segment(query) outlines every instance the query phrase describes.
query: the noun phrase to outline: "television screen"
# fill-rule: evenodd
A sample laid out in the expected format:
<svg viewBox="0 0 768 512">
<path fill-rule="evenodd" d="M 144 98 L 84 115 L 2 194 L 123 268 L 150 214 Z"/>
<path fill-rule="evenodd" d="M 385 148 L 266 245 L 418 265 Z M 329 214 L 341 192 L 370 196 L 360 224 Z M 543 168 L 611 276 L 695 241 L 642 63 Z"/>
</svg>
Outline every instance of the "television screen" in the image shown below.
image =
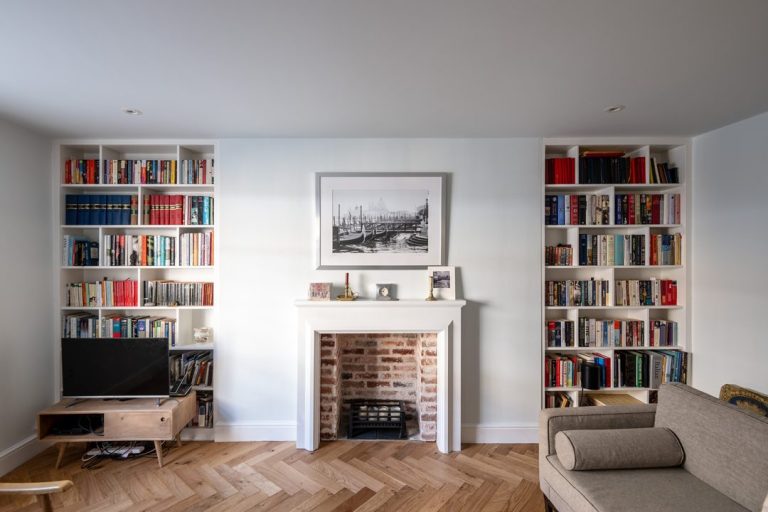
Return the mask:
<svg viewBox="0 0 768 512">
<path fill-rule="evenodd" d="M 86 339 L 62 338 L 62 372 L 63 396 L 69 398 L 119 398 L 142 397 L 167 397 L 169 393 L 169 355 L 167 338 L 108 338 Z"/>
</svg>

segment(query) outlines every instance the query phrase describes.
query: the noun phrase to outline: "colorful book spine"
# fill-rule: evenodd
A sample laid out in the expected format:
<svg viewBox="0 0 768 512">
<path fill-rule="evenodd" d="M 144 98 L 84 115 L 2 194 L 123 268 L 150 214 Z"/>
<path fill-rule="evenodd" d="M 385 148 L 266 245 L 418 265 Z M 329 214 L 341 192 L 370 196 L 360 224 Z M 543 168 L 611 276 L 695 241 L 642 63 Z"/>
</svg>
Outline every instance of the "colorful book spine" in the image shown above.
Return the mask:
<svg viewBox="0 0 768 512">
<path fill-rule="evenodd" d="M 545 286 L 545 294 L 546 306 L 557 306 L 561 307 L 578 306 L 607 306 L 610 302 L 609 280 L 600 280 L 592 279 L 590 280 L 580 280 L 546 281 Z"/>
<path fill-rule="evenodd" d="M 131 279 L 116 281 L 106 279 L 98 282 L 78 282 L 65 284 L 65 306 L 70 307 L 132 307 L 138 305 L 138 282 Z"/>
<path fill-rule="evenodd" d="M 207 282 L 182 282 L 162 280 L 163 281 L 144 281 L 142 287 L 144 302 L 144 306 L 213 306 L 213 283 Z"/>
</svg>

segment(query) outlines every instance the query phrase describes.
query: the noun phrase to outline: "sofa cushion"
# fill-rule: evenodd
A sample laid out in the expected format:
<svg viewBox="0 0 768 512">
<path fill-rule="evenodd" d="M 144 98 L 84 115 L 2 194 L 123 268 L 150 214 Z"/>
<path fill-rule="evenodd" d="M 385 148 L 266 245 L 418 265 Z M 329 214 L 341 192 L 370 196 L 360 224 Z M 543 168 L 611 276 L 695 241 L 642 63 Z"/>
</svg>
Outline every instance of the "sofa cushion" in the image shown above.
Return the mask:
<svg viewBox="0 0 768 512">
<path fill-rule="evenodd" d="M 672 431 L 664 428 L 629 428 L 631 429 L 574 430 L 558 432 L 555 437 L 556 452 L 560 462 L 566 470 L 593 470 L 671 467 L 680 466 L 684 459 L 684 453 L 681 445 Z"/>
<path fill-rule="evenodd" d="M 670 428 L 680 441 L 686 456 L 683 468 L 693 475 L 726 495 L 751 511 L 760 511 L 768 489 L 768 419 L 729 404 L 682 384 L 666 384 L 660 387 L 655 426 Z"/>
<path fill-rule="evenodd" d="M 659 512 L 663 511 L 686 512 L 748 512 L 745 508 L 687 472 L 682 467 L 672 468 L 581 471 L 565 470 L 555 455 L 546 456 L 542 471 L 542 487 L 555 490 L 560 504 L 568 504 L 559 512 Z"/>
</svg>

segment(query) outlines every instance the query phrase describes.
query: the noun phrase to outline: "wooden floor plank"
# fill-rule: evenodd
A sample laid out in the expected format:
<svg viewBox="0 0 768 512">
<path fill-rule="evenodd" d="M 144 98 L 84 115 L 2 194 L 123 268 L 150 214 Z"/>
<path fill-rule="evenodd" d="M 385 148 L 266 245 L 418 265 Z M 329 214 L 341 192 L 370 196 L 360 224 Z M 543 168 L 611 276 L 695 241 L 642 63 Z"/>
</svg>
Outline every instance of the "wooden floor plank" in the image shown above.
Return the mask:
<svg viewBox="0 0 768 512">
<path fill-rule="evenodd" d="M 537 445 L 465 445 L 461 453 L 440 454 L 433 443 L 402 441 L 338 441 L 323 443 L 316 452 L 297 450 L 293 442 L 220 443 L 188 442 L 182 447 L 167 448 L 167 464 L 159 469 L 155 458 L 148 457 L 125 460 L 101 460 L 93 469 L 82 468 L 78 450 L 67 456 L 63 467 L 55 470 L 56 450 L 47 450 L 0 479 L 21 482 L 70 479 L 75 483 L 74 489 L 52 497 L 56 512 L 112 512 L 133 511 L 156 512 L 243 512 L 255 510 L 282 512 L 449 512 L 454 511 L 475 512 L 537 512 L 543 508 L 543 498 L 538 486 Z M 0 512 L 38 512 L 37 503 L 29 496 L 0 496 Z"/>
</svg>

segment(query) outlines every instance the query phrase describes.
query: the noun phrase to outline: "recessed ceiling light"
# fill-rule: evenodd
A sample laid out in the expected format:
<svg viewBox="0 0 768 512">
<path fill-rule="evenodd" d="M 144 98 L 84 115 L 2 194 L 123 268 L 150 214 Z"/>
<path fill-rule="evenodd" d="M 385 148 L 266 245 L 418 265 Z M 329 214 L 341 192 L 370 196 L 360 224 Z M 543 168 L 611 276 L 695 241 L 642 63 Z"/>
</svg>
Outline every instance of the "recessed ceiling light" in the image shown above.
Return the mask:
<svg viewBox="0 0 768 512">
<path fill-rule="evenodd" d="M 614 113 L 622 111 L 626 108 L 625 105 L 613 105 L 604 108 L 604 112 L 610 113 Z"/>
<path fill-rule="evenodd" d="M 134 108 L 127 108 L 127 107 L 121 109 L 123 113 L 128 114 L 126 115 L 138 116 L 143 115 L 143 113 L 140 109 Z"/>
</svg>

